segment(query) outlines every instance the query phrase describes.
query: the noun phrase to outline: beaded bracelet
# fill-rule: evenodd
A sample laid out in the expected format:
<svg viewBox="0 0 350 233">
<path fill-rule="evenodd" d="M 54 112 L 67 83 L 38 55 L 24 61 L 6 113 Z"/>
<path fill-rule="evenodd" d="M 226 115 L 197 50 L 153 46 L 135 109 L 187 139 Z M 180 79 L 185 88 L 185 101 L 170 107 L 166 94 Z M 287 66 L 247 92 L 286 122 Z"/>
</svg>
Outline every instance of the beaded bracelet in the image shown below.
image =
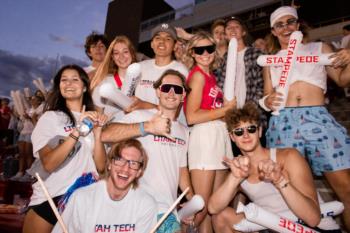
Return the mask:
<svg viewBox="0 0 350 233">
<path fill-rule="evenodd" d="M 80 140 L 79 139 L 79 138 L 71 133 L 70 132 L 69 137 L 70 137 L 74 139 L 76 141 Z"/>
</svg>

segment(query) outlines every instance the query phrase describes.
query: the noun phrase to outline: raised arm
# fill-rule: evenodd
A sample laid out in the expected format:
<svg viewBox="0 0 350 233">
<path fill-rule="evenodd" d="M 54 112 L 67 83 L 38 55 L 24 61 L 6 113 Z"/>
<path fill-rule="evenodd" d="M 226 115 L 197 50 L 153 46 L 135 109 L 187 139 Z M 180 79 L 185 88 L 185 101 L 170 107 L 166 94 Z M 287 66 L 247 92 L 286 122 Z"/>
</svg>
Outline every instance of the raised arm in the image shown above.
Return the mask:
<svg viewBox="0 0 350 233">
<path fill-rule="evenodd" d="M 73 135 L 65 138 L 64 142 L 53 148 L 48 145 L 46 145 L 38 151 L 40 159 L 42 163 L 44 169 L 48 172 L 52 172 L 62 164 L 68 156 L 78 141 L 79 133 L 76 129 L 73 129 L 73 130 L 70 135 Z"/>
<path fill-rule="evenodd" d="M 106 123 L 108 119 L 108 116 L 102 113 L 95 112 L 95 118 L 93 119 L 96 123 L 93 130 L 94 137 L 95 141 L 94 148 L 93 157 L 97 171 L 100 173 L 103 173 L 105 169 L 106 159 L 107 157 L 105 147 L 102 141 L 101 140 L 102 128 Z"/>
<path fill-rule="evenodd" d="M 171 119 L 163 117 L 161 112 L 157 112 L 149 121 L 143 122 L 126 124 L 128 123 L 112 123 L 105 127 L 102 132 L 101 137 L 102 142 L 109 143 L 113 143 L 122 141 L 127 139 L 141 136 L 145 136 L 147 134 L 162 135 L 168 137 L 170 132 L 171 124 Z"/>
<path fill-rule="evenodd" d="M 350 85 L 350 49 L 343 49 L 330 56 L 335 59 L 334 60 L 331 66 L 326 66 L 326 70 L 328 75 L 332 80 L 336 82 L 338 86 L 342 87 L 346 87 Z M 333 52 L 332 48 L 327 44 L 323 43 L 322 48 L 322 52 L 325 53 L 329 53 Z"/>
</svg>

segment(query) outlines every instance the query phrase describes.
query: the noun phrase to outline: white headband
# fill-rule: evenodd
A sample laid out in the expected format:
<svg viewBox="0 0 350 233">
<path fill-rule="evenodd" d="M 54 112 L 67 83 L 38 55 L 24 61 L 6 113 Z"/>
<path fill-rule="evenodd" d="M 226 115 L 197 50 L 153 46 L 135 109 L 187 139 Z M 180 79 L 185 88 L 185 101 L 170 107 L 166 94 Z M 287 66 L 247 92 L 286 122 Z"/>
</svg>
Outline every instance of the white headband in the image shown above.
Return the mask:
<svg viewBox="0 0 350 233">
<path fill-rule="evenodd" d="M 272 28 L 276 21 L 280 18 L 284 16 L 289 15 L 293 16 L 298 19 L 298 17 L 296 9 L 292 7 L 288 6 L 283 6 L 281 7 L 280 7 L 273 12 L 270 17 L 270 22 L 271 28 Z"/>
</svg>

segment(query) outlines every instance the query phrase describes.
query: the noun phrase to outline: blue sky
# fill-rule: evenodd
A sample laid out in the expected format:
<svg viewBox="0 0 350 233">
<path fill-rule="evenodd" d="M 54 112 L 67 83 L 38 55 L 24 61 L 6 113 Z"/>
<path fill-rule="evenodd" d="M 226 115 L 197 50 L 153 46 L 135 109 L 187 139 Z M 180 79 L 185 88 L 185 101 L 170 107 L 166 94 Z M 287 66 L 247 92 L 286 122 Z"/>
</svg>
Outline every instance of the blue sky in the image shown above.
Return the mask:
<svg viewBox="0 0 350 233">
<path fill-rule="evenodd" d="M 82 48 L 85 38 L 93 29 L 103 33 L 105 23 L 108 4 L 109 0 L 1 0 L 0 15 L 0 35 L 1 40 L 0 49 L 6 50 L 18 54 L 43 57 L 55 57 L 59 54 L 63 54 L 69 56 L 79 59 L 87 59 Z"/>
<path fill-rule="evenodd" d="M 77 63 L 83 65 L 88 63 L 89 61 L 84 52 L 83 46 L 86 36 L 94 30 L 103 33 L 105 25 L 107 11 L 109 0 L 1 0 L 0 15 L 0 84 L 0 95 L 9 95 L 9 90 L 19 89 L 28 86 L 34 89 L 32 82 L 33 78 L 42 77 L 47 84 L 52 77 L 56 66 L 56 58 L 59 54 L 60 57 L 58 66 L 68 63 Z"/>
<path fill-rule="evenodd" d="M 29 87 L 34 91 L 33 79 L 40 77 L 44 80 L 44 83 L 48 86 L 58 68 L 65 64 L 71 63 L 75 63 L 83 66 L 88 64 L 89 60 L 85 54 L 83 46 L 87 35 L 93 31 L 104 32 L 106 18 L 109 0 L 0 0 L 0 96 L 9 96 L 10 90 L 17 90 L 25 87 Z M 176 8 L 189 4 L 192 0 L 165 0 L 171 5 Z"/>
</svg>

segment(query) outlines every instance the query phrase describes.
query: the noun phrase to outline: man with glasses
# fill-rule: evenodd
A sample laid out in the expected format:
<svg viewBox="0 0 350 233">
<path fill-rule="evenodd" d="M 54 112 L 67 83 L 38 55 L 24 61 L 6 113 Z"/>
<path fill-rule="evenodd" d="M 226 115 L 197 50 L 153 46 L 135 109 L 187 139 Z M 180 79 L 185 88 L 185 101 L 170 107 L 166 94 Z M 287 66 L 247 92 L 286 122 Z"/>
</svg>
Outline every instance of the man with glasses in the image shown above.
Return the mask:
<svg viewBox="0 0 350 233">
<path fill-rule="evenodd" d="M 167 70 L 161 76 L 153 85 L 159 102 L 158 109 L 136 110 L 128 114 L 117 123 L 112 123 L 105 128 L 101 136 L 103 142 L 116 142 L 130 138 L 137 138 L 143 145 L 149 156 L 149 161 L 147 165 L 147 169 L 140 181 L 140 186 L 143 188 L 155 198 L 158 205 L 158 220 L 165 213 L 176 199 L 178 186 L 182 191 L 191 186 L 187 164 L 187 150 L 189 131 L 187 127 L 177 121 L 177 112 L 182 102 L 189 90 L 186 84 L 185 78 L 180 72 L 173 70 Z M 157 232 L 175 232 L 180 231 L 180 226 L 179 221 L 173 212 L 160 227 Z M 193 194 L 192 188 L 185 197 L 189 200 Z"/>
<path fill-rule="evenodd" d="M 135 139 L 129 139 L 116 144 L 110 151 L 108 157 L 106 174 L 106 178 L 89 186 L 80 189 L 74 193 L 64 211 L 62 217 L 64 222 L 67 227 L 68 232 L 80 233 L 93 232 L 132 232 L 149 233 L 156 223 L 156 218 L 157 208 L 155 200 L 143 190 L 138 187 L 138 180 L 142 175 L 145 169 L 147 161 L 147 155 L 140 142 Z M 56 224 L 52 232 L 57 233 L 62 231 L 60 225 Z"/>
<path fill-rule="evenodd" d="M 307 163 L 297 150 L 292 148 L 281 149 L 271 148 L 269 149 L 262 146 L 259 139 L 262 133 L 259 123 L 259 114 L 256 107 L 253 103 L 246 103 L 242 109 L 234 109 L 230 110 L 226 113 L 225 118 L 230 137 L 236 144 L 241 151 L 242 155 L 233 159 L 223 158 L 223 162 L 231 169 L 231 173 L 227 177 L 225 181 L 210 198 L 208 206 L 209 212 L 213 214 L 213 221 L 215 232 L 225 233 L 226 232 L 232 232 L 233 225 L 238 223 L 244 218 L 244 214 L 237 214 L 233 208 L 227 206 L 240 188 L 249 198 L 254 203 L 268 211 L 273 213 L 277 213 L 289 210 L 290 211 L 309 226 L 314 227 L 318 225 L 320 221 L 320 209 L 311 171 Z"/>
</svg>

